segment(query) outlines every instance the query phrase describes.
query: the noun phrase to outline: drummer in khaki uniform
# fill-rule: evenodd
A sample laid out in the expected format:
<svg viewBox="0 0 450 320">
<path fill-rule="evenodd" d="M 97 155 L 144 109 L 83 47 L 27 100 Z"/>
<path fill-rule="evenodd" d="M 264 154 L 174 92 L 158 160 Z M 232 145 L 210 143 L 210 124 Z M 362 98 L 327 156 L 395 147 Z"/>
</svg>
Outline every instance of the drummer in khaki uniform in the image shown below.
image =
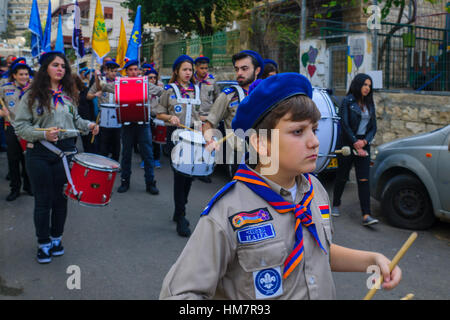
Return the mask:
<svg viewBox="0 0 450 320">
<path fill-rule="evenodd" d="M 160 98 L 159 105 L 154 109 L 158 119 L 170 123 L 171 127 L 167 130 L 169 152 L 170 154 L 174 146 L 174 142 L 172 139 L 172 134 L 178 126 L 193 128 L 195 123 L 201 125 L 199 113 L 200 107 L 200 88 L 194 83 L 193 74 L 194 61 L 189 55 L 181 55 L 173 62 L 173 73 L 169 82 Z M 186 218 L 186 206 L 193 179 L 174 170 L 174 200 L 175 208 L 172 220 L 177 223 L 176 230 L 179 236 L 185 237 L 189 237 L 191 233 L 189 226 L 189 222 Z M 181 99 L 188 99 L 184 104 Z"/>
<path fill-rule="evenodd" d="M 397 266 L 390 274 L 388 258 L 379 253 L 349 249 L 333 244 L 328 195 L 318 179 L 308 173 L 315 169 L 319 143 L 315 134 L 321 114 L 312 101 L 312 86 L 305 76 L 293 73 L 286 73 L 270 77 L 262 81 L 240 105 L 232 124 L 234 130 L 241 129 L 249 135 L 250 144 L 257 152 L 260 160 L 254 165 L 249 163 L 241 164 L 234 179 L 216 194 L 205 209 L 190 239 L 181 254 L 164 279 L 160 299 L 333 299 L 337 297 L 331 271 L 353 271 L 366 272 L 368 266 L 378 265 L 384 278 L 383 288 L 388 289 L 395 287 L 401 280 L 401 270 Z M 265 140 L 263 129 L 269 130 Z M 280 164 L 272 169 L 272 163 Z"/>
<path fill-rule="evenodd" d="M 200 97 L 201 101 L 200 110 L 200 115 L 202 120 L 206 120 L 210 110 L 214 102 L 219 95 L 220 94 L 220 90 L 216 83 L 216 79 L 213 75 L 209 73 L 209 67 L 210 59 L 205 56 L 200 56 L 194 60 L 195 70 L 194 75 L 195 83 L 199 85 L 200 91 Z"/>
<path fill-rule="evenodd" d="M 28 194 L 32 195 L 31 188 L 26 170 L 24 157 L 22 148 L 13 126 L 18 105 L 20 100 L 30 87 L 30 77 L 31 69 L 26 63 L 25 58 L 17 58 L 11 65 L 9 71 L 9 80 L 11 81 L 0 86 L 0 98 L 5 102 L 5 110 L 0 105 L 0 116 L 5 117 L 5 133 L 7 145 L 7 150 L 8 166 L 11 180 L 10 184 L 11 190 L 10 194 L 6 198 L 7 201 L 12 201 L 19 197 L 22 184 L 21 177 L 21 170 L 23 178 L 23 188 Z"/>
<path fill-rule="evenodd" d="M 231 129 L 231 122 L 235 115 L 240 102 L 247 96 L 250 85 L 259 77 L 264 67 L 263 59 L 257 52 L 249 50 L 245 50 L 233 55 L 232 60 L 236 74 L 236 78 L 239 85 L 224 89 L 220 95 L 216 99 L 202 128 L 205 140 L 215 148 L 218 149 L 213 139 L 214 132 L 213 128 L 217 128 L 220 122 L 224 119 L 224 125 L 225 129 Z M 226 140 L 231 150 L 242 151 L 239 147 L 243 145 L 234 137 Z M 230 154 L 235 158 L 226 160 L 228 164 L 234 163 L 236 168 L 241 159 L 237 154 Z"/>
</svg>

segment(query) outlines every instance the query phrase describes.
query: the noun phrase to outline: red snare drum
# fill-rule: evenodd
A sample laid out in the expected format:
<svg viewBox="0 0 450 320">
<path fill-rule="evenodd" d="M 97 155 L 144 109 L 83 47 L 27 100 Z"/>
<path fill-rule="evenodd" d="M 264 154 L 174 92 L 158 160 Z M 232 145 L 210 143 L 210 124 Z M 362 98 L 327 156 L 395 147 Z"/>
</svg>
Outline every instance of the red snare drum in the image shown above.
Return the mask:
<svg viewBox="0 0 450 320">
<path fill-rule="evenodd" d="M 118 77 L 115 81 L 115 103 L 120 106 L 117 109 L 117 119 L 119 123 L 132 122 L 149 122 L 149 109 L 148 86 L 148 77 L 137 77 L 133 78 L 129 77 Z"/>
<path fill-rule="evenodd" d="M 153 124 L 151 129 L 152 133 L 152 141 L 155 143 L 162 144 L 166 144 L 167 142 L 167 127 L 165 126 L 163 121 L 156 119 L 154 121 L 153 119 Z"/>
<path fill-rule="evenodd" d="M 78 194 L 76 195 L 68 182 L 65 191 L 66 196 L 70 197 L 71 199 L 76 200 L 81 204 L 89 206 L 104 206 L 109 204 L 116 175 L 120 168 L 120 164 L 112 159 L 94 154 L 88 153 L 81 153 L 74 156 L 71 169 L 71 175 L 76 190 Z"/>
</svg>

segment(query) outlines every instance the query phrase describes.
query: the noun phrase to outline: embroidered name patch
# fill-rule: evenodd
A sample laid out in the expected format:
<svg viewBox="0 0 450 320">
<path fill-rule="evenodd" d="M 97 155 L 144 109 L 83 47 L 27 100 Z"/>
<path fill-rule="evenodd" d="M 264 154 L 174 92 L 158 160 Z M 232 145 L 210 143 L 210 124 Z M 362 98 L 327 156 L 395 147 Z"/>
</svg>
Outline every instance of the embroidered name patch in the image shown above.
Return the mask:
<svg viewBox="0 0 450 320">
<path fill-rule="evenodd" d="M 320 206 L 319 204 L 319 210 L 320 208 L 321 215 L 323 219 L 328 219 L 330 218 L 330 214 L 329 205 L 322 205 Z"/>
<path fill-rule="evenodd" d="M 275 237 L 275 232 L 272 224 L 267 224 L 259 226 L 252 226 L 238 231 L 237 236 L 238 242 L 244 244 L 257 242 Z"/>
<path fill-rule="evenodd" d="M 266 269 L 259 271 L 253 272 L 254 285 L 255 291 L 255 295 L 256 299 L 273 298 L 279 296 L 283 293 L 281 272 L 279 267 L 274 268 Z"/>
<path fill-rule="evenodd" d="M 242 212 L 235 214 L 228 218 L 234 230 L 240 229 L 247 225 L 252 224 L 256 224 L 261 223 L 267 221 L 273 220 L 273 218 L 269 212 L 267 208 L 261 208 L 246 212 Z"/>
</svg>

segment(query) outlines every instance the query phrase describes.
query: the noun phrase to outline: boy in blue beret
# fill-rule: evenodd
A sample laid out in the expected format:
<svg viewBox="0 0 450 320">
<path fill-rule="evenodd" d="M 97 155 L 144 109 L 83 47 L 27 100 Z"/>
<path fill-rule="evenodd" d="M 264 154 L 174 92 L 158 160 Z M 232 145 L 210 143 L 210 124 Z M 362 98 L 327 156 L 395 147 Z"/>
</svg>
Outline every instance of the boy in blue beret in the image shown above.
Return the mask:
<svg viewBox="0 0 450 320">
<path fill-rule="evenodd" d="M 206 120 L 210 110 L 215 100 L 220 93 L 220 89 L 216 84 L 216 80 L 214 76 L 209 72 L 209 67 L 210 59 L 204 56 L 200 56 L 194 60 L 194 65 L 195 69 L 194 76 L 195 82 L 199 85 L 200 89 L 200 98 L 202 103 L 200 107 L 200 115 L 202 120 Z"/>
<path fill-rule="evenodd" d="M 365 272 L 370 265 L 378 266 L 384 278 L 383 288 L 388 289 L 395 287 L 401 279 L 401 270 L 397 267 L 389 273 L 389 260 L 382 254 L 345 248 L 332 243 L 332 226 L 330 218 L 328 194 L 319 181 L 310 173 L 315 169 L 319 143 L 315 133 L 321 114 L 312 100 L 312 88 L 307 78 L 299 74 L 290 73 L 276 75 L 263 80 L 247 98 L 240 104 L 232 125 L 235 131 L 247 132 L 251 146 L 258 159 L 253 165 L 248 161 L 240 166 L 233 180 L 215 195 L 205 209 L 187 245 L 164 279 L 160 298 L 165 299 L 336 299 L 332 271 L 354 271 Z M 273 163 L 277 163 L 276 171 L 270 168 Z"/>
<path fill-rule="evenodd" d="M 128 191 L 130 187 L 131 171 L 132 149 L 135 141 L 137 141 L 139 145 L 139 150 L 144 163 L 144 167 L 146 188 L 146 192 L 155 195 L 159 194 L 154 177 L 154 163 L 152 143 L 150 135 L 150 127 L 149 123 L 135 122 L 123 124 L 121 132 L 122 145 L 121 174 L 121 184 L 117 191 L 120 193 L 124 193 Z M 124 67 L 127 77 L 138 77 L 140 72 L 138 60 L 130 60 L 125 63 Z M 164 92 L 162 88 L 152 83 L 148 83 L 148 95 L 160 96 Z M 111 93 L 115 93 L 115 82 L 103 84 L 102 91 Z"/>
</svg>

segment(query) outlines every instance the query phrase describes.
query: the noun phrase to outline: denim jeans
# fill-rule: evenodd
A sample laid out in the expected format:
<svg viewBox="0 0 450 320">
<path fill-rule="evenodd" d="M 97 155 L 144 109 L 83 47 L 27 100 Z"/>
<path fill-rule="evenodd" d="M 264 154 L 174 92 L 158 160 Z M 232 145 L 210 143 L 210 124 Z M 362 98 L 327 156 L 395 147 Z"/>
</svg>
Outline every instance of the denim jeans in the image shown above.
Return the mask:
<svg viewBox="0 0 450 320">
<path fill-rule="evenodd" d="M 50 236 L 54 237 L 58 237 L 62 236 L 67 215 L 67 199 L 63 193 L 64 186 L 67 182 L 62 159 L 57 155 L 49 150 L 39 142 L 35 142 L 33 148 L 27 148 L 25 159 L 27 169 L 34 194 L 35 207 L 34 208 L 34 220 L 36 235 L 40 244 L 46 243 L 50 243 Z M 75 150 L 75 139 L 66 139 L 57 142 L 56 146 L 63 151 L 71 151 Z"/>
<path fill-rule="evenodd" d="M 333 206 L 339 206 L 341 203 L 341 198 L 353 164 L 355 165 L 355 170 L 357 182 L 359 199 L 362 215 L 371 214 L 370 201 L 370 188 L 369 181 L 370 161 L 370 147 L 368 145 L 363 148 L 369 153 L 369 155 L 365 157 L 356 156 L 352 154 L 349 156 L 338 155 L 338 166 L 334 188 L 333 197 Z"/>
<path fill-rule="evenodd" d="M 130 181 L 131 173 L 131 169 L 132 149 L 135 141 L 137 141 L 142 158 L 144 162 L 145 178 L 146 185 L 154 181 L 154 169 L 152 143 L 150 135 L 150 129 L 148 124 L 142 124 L 132 123 L 129 125 L 122 125 L 122 153 L 121 170 L 122 168 L 121 176 L 122 180 Z"/>
</svg>

